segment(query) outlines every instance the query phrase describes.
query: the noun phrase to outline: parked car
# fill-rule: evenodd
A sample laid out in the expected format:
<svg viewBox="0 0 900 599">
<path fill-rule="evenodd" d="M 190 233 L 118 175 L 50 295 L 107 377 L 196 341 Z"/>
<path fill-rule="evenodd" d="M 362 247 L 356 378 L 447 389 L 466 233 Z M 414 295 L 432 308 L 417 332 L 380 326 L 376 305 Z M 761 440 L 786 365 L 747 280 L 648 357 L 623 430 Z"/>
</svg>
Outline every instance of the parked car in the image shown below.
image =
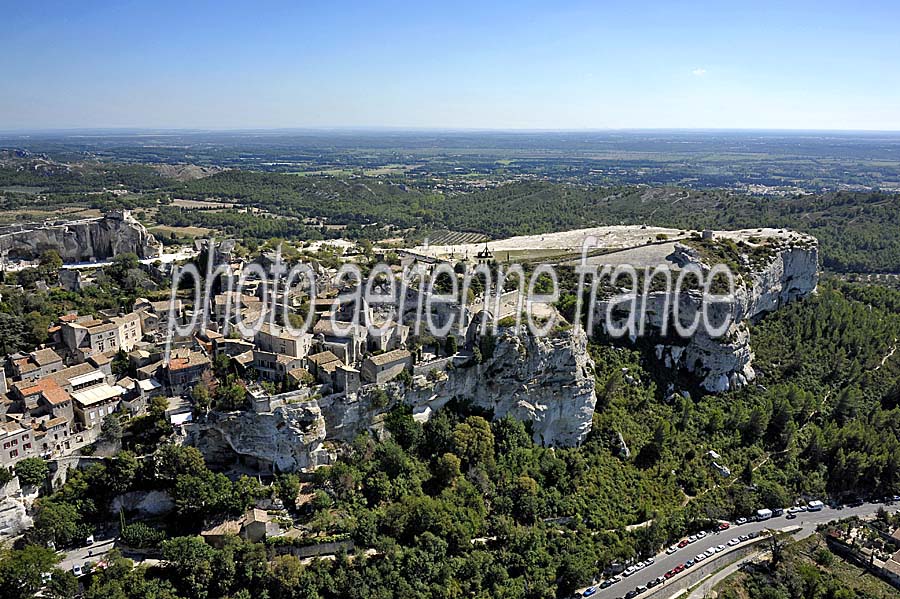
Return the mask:
<svg viewBox="0 0 900 599">
<path fill-rule="evenodd" d="M 707 532 L 705 531 L 699 531 L 697 534 L 697 538 L 700 539 L 704 538 L 707 534 Z"/>
<path fill-rule="evenodd" d="M 738 545 L 741 541 L 737 538 L 732 538 L 732 539 L 728 541 L 727 545 L 730 546 L 734 546 Z"/>
<path fill-rule="evenodd" d="M 720 531 L 728 530 L 730 528 L 730 524 L 726 522 L 722 522 L 721 524 L 720 522 L 717 528 Z"/>
<path fill-rule="evenodd" d="M 81 566 L 77 564 L 74 564 L 72 568 L 72 572 L 76 577 L 80 577 L 84 574 L 83 570 Z"/>
<path fill-rule="evenodd" d="M 671 545 L 666 551 L 667 554 L 672 554 L 678 551 L 678 546 L 676 545 Z"/>
<path fill-rule="evenodd" d="M 698 539 L 699 538 L 695 535 L 691 535 L 687 539 L 689 543 L 693 543 L 697 541 Z"/>
<path fill-rule="evenodd" d="M 747 523 L 747 519 L 743 517 L 741 517 L 736 520 L 736 525 L 742 525 Z"/>
<path fill-rule="evenodd" d="M 678 543 L 678 549 L 683 548 L 690 544 L 690 541 L 687 539 L 685 539 Z"/>
<path fill-rule="evenodd" d="M 597 590 L 594 586 L 586 588 L 582 594 L 583 597 L 589 597 L 593 595 L 598 591 Z"/>
<path fill-rule="evenodd" d="M 720 552 L 724 551 L 726 548 L 727 547 L 723 544 L 721 544 L 714 548 L 717 553 Z"/>
</svg>

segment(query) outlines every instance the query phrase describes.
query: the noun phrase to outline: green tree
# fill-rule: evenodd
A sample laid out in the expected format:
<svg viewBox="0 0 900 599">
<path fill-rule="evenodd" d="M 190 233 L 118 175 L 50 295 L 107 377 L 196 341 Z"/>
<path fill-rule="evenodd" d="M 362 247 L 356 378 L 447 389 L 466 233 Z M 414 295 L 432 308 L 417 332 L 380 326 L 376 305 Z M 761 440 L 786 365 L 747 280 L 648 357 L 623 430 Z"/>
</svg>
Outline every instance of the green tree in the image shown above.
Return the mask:
<svg viewBox="0 0 900 599">
<path fill-rule="evenodd" d="M 299 477 L 295 474 L 282 474 L 277 477 L 275 484 L 276 493 L 278 497 L 287 508 L 292 510 L 296 508 L 296 501 L 301 487 Z"/>
<path fill-rule="evenodd" d="M 134 482 L 140 467 L 139 462 L 132 453 L 123 450 L 107 463 L 106 476 L 110 491 L 117 494 L 126 492 L 130 489 Z"/>
<path fill-rule="evenodd" d="M 202 453 L 195 447 L 170 444 L 166 444 L 159 448 L 154 457 L 156 476 L 163 481 L 174 482 L 180 475 L 190 475 L 197 476 L 206 472 L 207 468 Z"/>
<path fill-rule="evenodd" d="M 33 597 L 42 586 L 42 574 L 53 570 L 60 558 L 53 550 L 33 545 L 29 545 L 22 549 L 10 551 L 0 556 L 0 597 L 7 599 L 24 599 Z"/>
<path fill-rule="evenodd" d="M 170 564 L 174 575 L 173 579 L 185 595 L 205 599 L 209 596 L 211 587 L 216 573 L 213 563 L 219 556 L 219 552 L 215 550 L 199 537 L 179 537 L 162 542 L 162 556 Z"/>
<path fill-rule="evenodd" d="M 99 443 L 109 445 L 117 448 L 121 442 L 123 431 L 121 421 L 118 414 L 112 413 L 104 418 L 101 424 L 101 432 L 97 439 Z"/>
<path fill-rule="evenodd" d="M 34 517 L 34 526 L 30 533 L 31 538 L 41 543 L 53 542 L 57 546 L 69 546 L 79 539 L 83 530 L 81 526 L 81 518 L 77 509 L 70 504 L 49 499 L 42 499 L 37 506 Z"/>
<path fill-rule="evenodd" d="M 15 471 L 22 485 L 33 486 L 38 486 L 44 484 L 49 472 L 49 467 L 46 461 L 38 457 L 30 457 L 22 460 L 16 464 Z"/>
<path fill-rule="evenodd" d="M 465 421 L 459 424 L 454 428 L 453 439 L 456 454 L 461 457 L 466 467 L 470 468 L 477 464 L 493 465 L 494 451 L 494 436 L 489 423 L 483 418 L 479 416 L 469 416 Z"/>
</svg>

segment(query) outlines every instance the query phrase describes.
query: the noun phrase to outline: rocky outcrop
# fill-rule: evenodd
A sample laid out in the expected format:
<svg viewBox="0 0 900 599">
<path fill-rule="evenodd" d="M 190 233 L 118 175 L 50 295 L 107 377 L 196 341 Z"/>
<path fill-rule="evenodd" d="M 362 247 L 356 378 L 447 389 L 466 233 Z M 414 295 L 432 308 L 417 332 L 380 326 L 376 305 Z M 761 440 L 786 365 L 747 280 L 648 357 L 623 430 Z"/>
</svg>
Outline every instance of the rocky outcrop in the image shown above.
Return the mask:
<svg viewBox="0 0 900 599">
<path fill-rule="evenodd" d="M 709 321 L 715 324 L 724 323 L 727 315 L 731 315 L 731 324 L 722 335 L 712 336 L 702 325 L 691 337 L 680 337 L 674 333 L 671 307 L 676 303 L 683 323 L 692 322 L 702 308 L 703 294 L 698 290 L 683 291 L 677 295 L 670 291 L 653 292 L 638 301 L 638 313 L 643 314 L 644 336 L 659 341 L 655 346 L 655 356 L 664 368 L 682 369 L 694 375 L 703 389 L 712 392 L 721 392 L 744 385 L 755 378 L 748 323 L 757 317 L 813 292 L 818 283 L 818 243 L 813 237 L 787 232 L 780 232 L 775 236 L 759 240 L 756 251 L 746 243 L 741 246 L 750 250 L 740 256 L 733 301 L 709 304 Z M 714 260 L 695 247 L 676 243 L 675 250 L 668 258 L 675 270 L 694 265 L 707 274 Z M 611 329 L 605 321 L 610 300 L 597 302 L 595 317 L 607 332 Z M 736 239 L 758 239 L 747 232 L 731 232 Z M 618 328 L 626 321 L 625 315 L 613 319 L 613 325 Z M 664 319 L 667 314 L 669 319 L 664 331 Z"/>
<path fill-rule="evenodd" d="M 28 499 L 23 495 L 18 478 L 14 478 L 4 485 L 0 486 L 0 543 L 16 537 L 33 525 L 32 519 L 28 516 Z"/>
<path fill-rule="evenodd" d="M 507 415 L 531 423 L 534 440 L 540 444 L 569 446 L 579 444 L 591 430 L 592 415 L 596 401 L 593 375 L 594 365 L 587 352 L 587 337 L 583 332 L 563 331 L 546 338 L 538 338 L 526 333 L 519 335 L 502 328 L 491 355 L 480 364 L 463 365 L 448 369 L 439 376 L 416 376 L 409 388 L 400 383 L 364 386 L 358 393 L 308 397 L 305 390 L 278 395 L 256 404 L 255 410 L 226 413 L 212 413 L 189 426 L 187 443 L 197 446 L 211 463 L 226 464 L 237 462 L 264 472 L 309 471 L 334 461 L 336 443 L 349 442 L 362 432 L 382 433 L 384 415 L 396 403 L 402 401 L 410 405 L 417 420 L 425 420 L 452 399 L 462 400 L 492 412 L 497 419 Z"/>
<path fill-rule="evenodd" d="M 13 230 L 7 230 L 0 235 L 0 250 L 8 259 L 35 260 L 46 250 L 53 249 L 59 253 L 64 262 L 80 262 L 104 260 L 125 253 L 133 253 L 143 260 L 160 256 L 162 246 L 146 229 L 126 211 L 115 211 L 101 218 L 19 227 Z"/>
<path fill-rule="evenodd" d="M 270 411 L 263 412 L 247 411 L 225 413 L 213 412 L 190 428 L 188 442 L 198 447 L 211 463 L 226 464 L 237 460 L 263 471 L 275 472 L 311 470 L 328 462 L 328 455 L 323 446 L 326 439 L 325 421 L 318 403 L 314 400 L 291 402 L 272 402 Z"/>
<path fill-rule="evenodd" d="M 531 424 L 534 442 L 544 445 L 576 446 L 590 433 L 596 398 L 594 383 L 594 364 L 587 351 L 587 337 L 583 331 L 571 329 L 546 337 L 536 337 L 527 332 L 516 333 L 512 328 L 501 329 L 495 341 L 492 355 L 485 357 L 482 363 L 448 370 L 446 376 L 433 381 L 418 377 L 416 387 L 407 396 L 406 400 L 418 414 L 430 414 L 452 399 L 470 402 L 477 407 L 491 411 L 496 419 L 508 415 Z"/>
</svg>

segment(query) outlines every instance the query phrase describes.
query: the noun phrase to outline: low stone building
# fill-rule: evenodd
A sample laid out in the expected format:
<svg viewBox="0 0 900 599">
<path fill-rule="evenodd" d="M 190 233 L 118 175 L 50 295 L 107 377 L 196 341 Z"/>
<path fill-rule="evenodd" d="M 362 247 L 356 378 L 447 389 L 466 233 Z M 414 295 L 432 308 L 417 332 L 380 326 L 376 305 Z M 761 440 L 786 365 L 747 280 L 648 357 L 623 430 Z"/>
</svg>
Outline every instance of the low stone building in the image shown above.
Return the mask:
<svg viewBox="0 0 900 599">
<path fill-rule="evenodd" d="M 252 542 L 261 542 L 268 536 L 277 536 L 281 532 L 279 526 L 273 521 L 266 511 L 254 508 L 249 510 L 241 518 L 218 522 L 202 531 L 200 535 L 209 545 L 219 548 L 223 547 L 228 537 L 238 536 Z"/>
<path fill-rule="evenodd" d="M 64 368 L 62 357 L 61 357 L 52 349 L 47 348 L 34 351 L 24 356 L 19 357 L 13 356 L 10 362 L 13 377 L 18 380 L 27 381 L 34 381 L 47 376 Z"/>
<path fill-rule="evenodd" d="M 412 365 L 412 357 L 410 351 L 403 349 L 399 349 L 377 355 L 367 356 L 363 361 L 361 371 L 361 375 L 364 380 L 371 383 L 384 383 L 389 381 L 399 375 L 402 371 L 411 369 Z"/>
<path fill-rule="evenodd" d="M 185 349 L 180 349 L 174 351 L 165 370 L 165 381 L 171 394 L 178 395 L 188 392 L 196 383 L 200 381 L 204 373 L 210 369 L 211 363 L 208 357 L 201 352 Z"/>
</svg>

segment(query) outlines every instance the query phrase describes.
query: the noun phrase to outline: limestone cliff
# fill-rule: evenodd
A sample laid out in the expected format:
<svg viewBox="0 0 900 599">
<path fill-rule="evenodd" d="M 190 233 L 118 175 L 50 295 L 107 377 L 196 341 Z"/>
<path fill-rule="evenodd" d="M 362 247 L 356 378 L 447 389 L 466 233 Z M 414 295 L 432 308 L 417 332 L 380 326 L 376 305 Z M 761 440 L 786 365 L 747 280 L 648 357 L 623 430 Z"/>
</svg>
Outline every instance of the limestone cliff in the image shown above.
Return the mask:
<svg viewBox="0 0 900 599">
<path fill-rule="evenodd" d="M 291 402 L 279 402 L 266 412 L 248 411 L 224 413 L 213 412 L 191 427 L 188 442 L 198 447 L 210 462 L 222 464 L 238 460 L 250 467 L 270 472 L 312 470 L 328 461 L 322 446 L 326 439 L 325 423 L 318 403 L 313 400 Z"/>
<path fill-rule="evenodd" d="M 263 471 L 309 471 L 333 461 L 336 443 L 352 441 L 361 432 L 382 433 L 384 414 L 397 402 L 403 401 L 412 406 L 416 419 L 424 420 L 452 399 L 462 400 L 492 411 L 497 418 L 507 415 L 531 423 L 535 441 L 548 445 L 577 445 L 590 432 L 592 415 L 596 401 L 593 374 L 594 365 L 587 352 L 587 338 L 583 332 L 562 331 L 549 338 L 537 338 L 527 334 L 517 335 L 506 329 L 497 337 L 493 354 L 480 364 L 451 368 L 437 378 L 417 376 L 408 388 L 400 383 L 364 386 L 358 393 L 308 398 L 306 390 L 282 394 L 254 404 L 254 410 L 228 413 L 212 413 L 190 426 L 187 442 L 198 447 L 210 461 L 222 464 L 236 461 Z M 390 400 L 385 404 L 383 391 Z"/>
<path fill-rule="evenodd" d="M 496 419 L 508 415 L 531 424 L 534 442 L 545 445 L 573 446 L 578 444 L 590 433 L 596 398 L 594 383 L 594 364 L 587 351 L 587 338 L 583 331 L 568 330 L 546 337 L 536 337 L 526 332 L 519 334 L 509 328 L 500 330 L 492 353 L 480 364 L 449 369 L 446 376 L 433 381 L 418 379 L 418 385 L 407 394 L 406 401 L 411 404 L 417 414 L 429 414 L 451 399 L 467 401 L 478 407 L 492 411 Z"/>
<path fill-rule="evenodd" d="M 737 276 L 733 302 L 710 304 L 709 315 L 712 323 L 722 323 L 728 313 L 733 320 L 723 336 L 712 337 L 702 327 L 689 338 L 678 337 L 672 330 L 672 311 L 665 308 L 677 303 L 683 322 L 691 322 L 702 307 L 702 292 L 697 290 L 684 291 L 677 295 L 664 291 L 650 293 L 643 304 L 639 303 L 638 308 L 644 315 L 645 336 L 656 339 L 655 354 L 663 367 L 684 369 L 697 377 L 701 387 L 712 392 L 719 392 L 744 385 L 755 377 L 748 321 L 813 292 L 818 283 L 818 245 L 815 238 L 787 231 L 756 230 L 721 233 L 724 242 L 739 242 L 728 246 L 740 250 L 739 263 L 730 265 Z M 675 249 L 667 258 L 675 271 L 693 264 L 706 274 L 721 255 L 691 245 L 675 244 Z M 604 321 L 609 301 L 598 301 L 594 317 L 609 330 Z M 663 331 L 664 316 L 669 315 L 668 333 Z M 624 318 L 614 319 L 614 324 L 622 325 Z"/>
<path fill-rule="evenodd" d="M 46 250 L 51 249 L 58 251 L 64 262 L 80 262 L 107 259 L 123 253 L 133 253 L 142 259 L 158 257 L 161 252 L 161 244 L 136 220 L 125 211 L 111 213 L 102 218 L 37 225 L 27 225 L 3 232 L 0 236 L 0 251 L 10 259 L 34 260 Z"/>
</svg>

